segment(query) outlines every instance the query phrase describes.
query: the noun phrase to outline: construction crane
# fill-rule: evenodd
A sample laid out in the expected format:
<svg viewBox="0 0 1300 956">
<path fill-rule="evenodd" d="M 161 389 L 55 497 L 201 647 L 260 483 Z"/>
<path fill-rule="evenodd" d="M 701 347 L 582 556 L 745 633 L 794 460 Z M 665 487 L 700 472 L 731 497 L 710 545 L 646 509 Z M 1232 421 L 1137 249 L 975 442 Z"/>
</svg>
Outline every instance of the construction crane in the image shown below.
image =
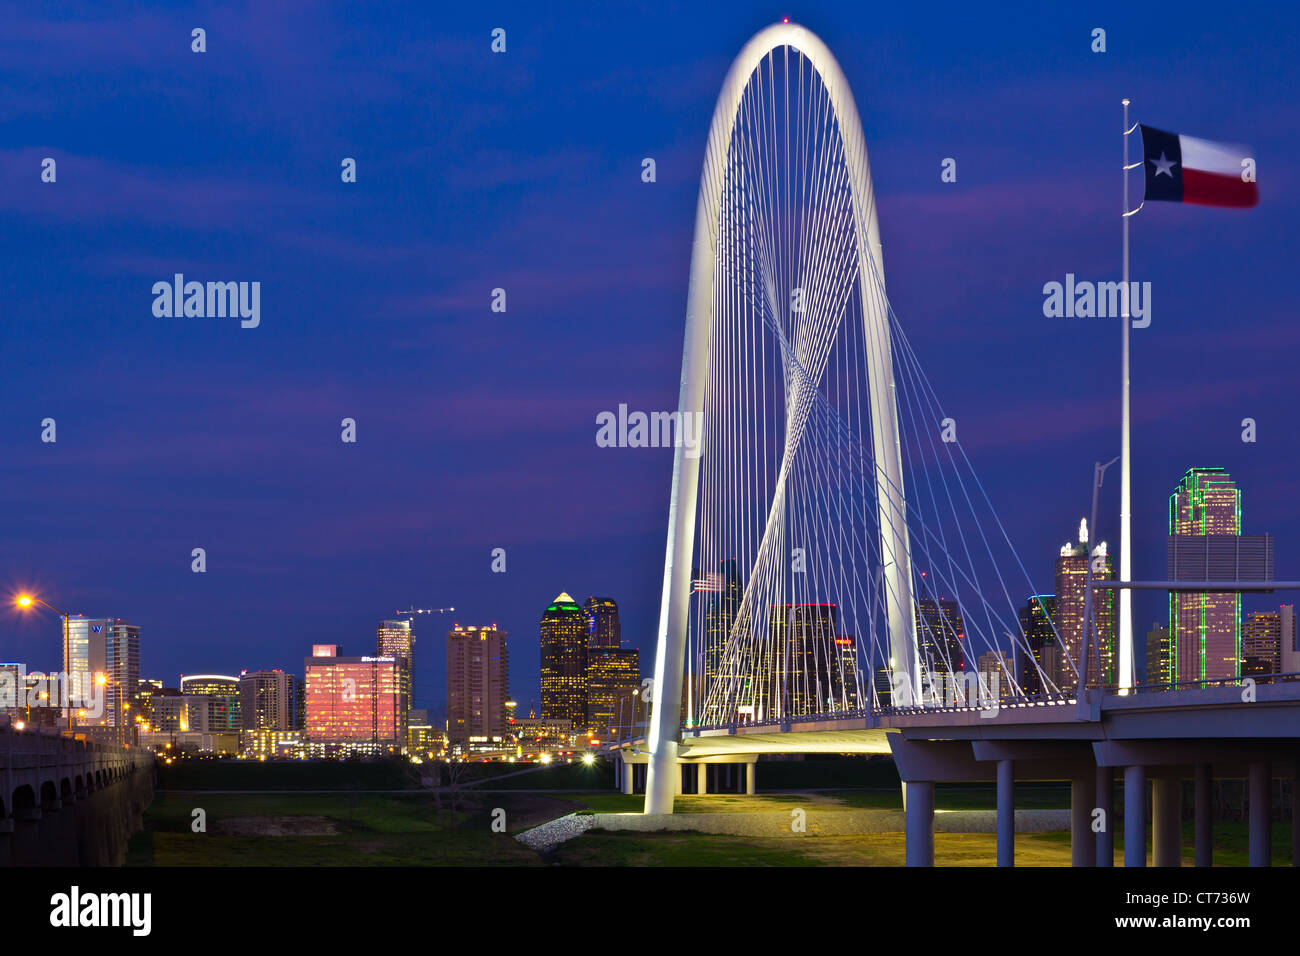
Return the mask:
<svg viewBox="0 0 1300 956">
<path fill-rule="evenodd" d="M 409 608 L 405 610 L 398 610 L 393 613 L 399 615 L 412 615 L 423 614 L 444 613 L 453 612 L 455 607 L 446 607 L 448 608 L 426 609 L 421 609 Z"/>
</svg>

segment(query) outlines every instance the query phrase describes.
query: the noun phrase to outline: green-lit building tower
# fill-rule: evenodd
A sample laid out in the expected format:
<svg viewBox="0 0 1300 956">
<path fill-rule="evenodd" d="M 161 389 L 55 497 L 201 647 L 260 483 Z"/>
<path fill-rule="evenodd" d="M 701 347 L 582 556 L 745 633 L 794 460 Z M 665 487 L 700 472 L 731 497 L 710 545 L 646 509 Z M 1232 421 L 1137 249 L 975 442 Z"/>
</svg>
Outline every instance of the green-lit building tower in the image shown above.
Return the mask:
<svg viewBox="0 0 1300 956">
<path fill-rule="evenodd" d="M 1178 682 L 1237 678 L 1241 672 L 1241 603 L 1239 593 L 1170 592 L 1169 626 L 1174 678 Z M 1242 535 L 1241 492 L 1224 468 L 1197 467 L 1187 470 L 1169 500 L 1170 580 L 1188 579 L 1185 569 L 1188 554 L 1206 554 L 1203 580 L 1212 576 L 1216 539 Z M 1237 577 L 1235 568 L 1225 576 Z"/>
<path fill-rule="evenodd" d="M 541 680 L 541 718 L 570 720 L 575 733 L 583 733 L 587 725 L 587 689 L 586 685 L 587 645 L 590 628 L 590 616 L 568 593 L 560 593 L 544 612 L 540 622 Z"/>
</svg>

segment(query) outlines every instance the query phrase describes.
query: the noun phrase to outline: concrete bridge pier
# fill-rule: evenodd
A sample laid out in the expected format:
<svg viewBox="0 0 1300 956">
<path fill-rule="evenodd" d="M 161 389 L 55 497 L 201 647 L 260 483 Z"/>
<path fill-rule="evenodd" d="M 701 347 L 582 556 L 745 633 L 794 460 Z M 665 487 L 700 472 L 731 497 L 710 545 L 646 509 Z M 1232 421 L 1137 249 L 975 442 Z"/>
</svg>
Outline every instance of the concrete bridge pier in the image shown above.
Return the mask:
<svg viewBox="0 0 1300 956">
<path fill-rule="evenodd" d="M 1129 765 L 1124 768 L 1124 819 L 1125 843 L 1124 854 L 1125 868 L 1147 866 L 1146 845 L 1146 768 L 1141 765 Z"/>
<path fill-rule="evenodd" d="M 1208 763 L 1198 763 L 1195 767 L 1194 796 L 1194 827 L 1195 867 L 1209 867 L 1213 865 L 1212 777 L 1212 766 Z"/>
<path fill-rule="evenodd" d="M 1014 791 L 1015 787 L 1014 768 L 1014 761 L 1010 759 L 997 760 L 996 796 L 997 816 L 997 866 L 1002 867 L 1014 867 L 1015 818 Z"/>
<path fill-rule="evenodd" d="M 1101 827 L 1095 832 L 1095 865 L 1099 867 L 1113 867 L 1115 847 L 1114 770 L 1109 766 L 1097 766 L 1095 776 L 1095 807 L 1101 811 L 1100 823 Z"/>
<path fill-rule="evenodd" d="M 1252 867 L 1271 867 L 1271 791 L 1272 787 L 1271 766 L 1268 761 L 1254 761 L 1249 766 L 1249 788 L 1248 803 L 1249 825 L 1249 862 Z"/>
<path fill-rule="evenodd" d="M 935 786 L 933 781 L 908 781 L 906 788 L 907 794 L 905 813 L 905 864 L 909 867 L 932 867 L 934 863 L 934 802 Z"/>
<path fill-rule="evenodd" d="M 1097 804 L 1096 797 L 1096 780 L 1094 774 L 1085 774 L 1071 779 L 1071 867 L 1094 867 L 1097 861 L 1097 842 L 1092 831 L 1092 813 Z"/>
<path fill-rule="evenodd" d="M 1174 770 L 1164 772 L 1153 777 L 1152 822 L 1152 865 L 1158 867 L 1181 867 L 1181 824 L 1182 784 L 1180 772 Z"/>
</svg>

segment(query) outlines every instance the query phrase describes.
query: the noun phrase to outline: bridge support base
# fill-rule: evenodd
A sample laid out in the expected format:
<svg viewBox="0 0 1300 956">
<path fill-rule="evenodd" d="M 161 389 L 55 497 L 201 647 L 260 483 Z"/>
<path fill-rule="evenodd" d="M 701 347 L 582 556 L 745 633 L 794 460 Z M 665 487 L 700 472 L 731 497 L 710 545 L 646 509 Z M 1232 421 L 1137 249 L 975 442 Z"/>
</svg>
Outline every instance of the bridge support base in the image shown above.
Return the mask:
<svg viewBox="0 0 1300 956">
<path fill-rule="evenodd" d="M 628 764 L 624 762 L 620 761 L 621 768 L 620 781 L 620 788 L 622 793 L 626 795 L 631 795 L 634 791 L 635 765 Z"/>
<path fill-rule="evenodd" d="M 1002 867 L 1014 867 L 1015 816 L 1014 797 L 1014 760 L 1002 759 L 997 762 L 997 866 Z"/>
<path fill-rule="evenodd" d="M 1153 778 L 1152 821 L 1152 865 L 1158 867 L 1181 867 L 1181 780 L 1176 771 Z"/>
<path fill-rule="evenodd" d="M 1145 767 L 1141 765 L 1130 765 L 1124 769 L 1124 815 L 1125 847 L 1124 854 L 1125 868 L 1147 866 L 1146 847 L 1146 776 Z"/>
<path fill-rule="evenodd" d="M 1249 769 L 1249 864 L 1253 867 L 1271 867 L 1271 767 L 1269 761 L 1251 762 Z"/>
<path fill-rule="evenodd" d="M 1091 829 L 1092 812 L 1096 804 L 1096 780 L 1091 777 L 1077 777 L 1071 780 L 1071 867 L 1092 867 L 1096 865 L 1097 857 L 1097 842 Z"/>
<path fill-rule="evenodd" d="M 678 745 L 676 741 L 661 739 L 649 757 L 646 784 L 646 801 L 644 812 L 649 814 L 673 812 L 674 795 L 680 791 L 680 767 L 678 759 Z M 675 775 L 677 782 L 673 784 Z"/>
<path fill-rule="evenodd" d="M 756 791 L 756 760 L 745 764 L 745 793 L 748 795 L 755 795 Z"/>
<path fill-rule="evenodd" d="M 907 796 L 905 815 L 905 861 L 907 867 L 932 867 L 934 863 L 934 783 L 926 781 L 909 781 L 906 786 Z"/>
<path fill-rule="evenodd" d="M 1195 867 L 1209 867 L 1213 865 L 1212 777 L 1211 764 L 1201 763 L 1195 766 L 1194 802 Z"/>
</svg>

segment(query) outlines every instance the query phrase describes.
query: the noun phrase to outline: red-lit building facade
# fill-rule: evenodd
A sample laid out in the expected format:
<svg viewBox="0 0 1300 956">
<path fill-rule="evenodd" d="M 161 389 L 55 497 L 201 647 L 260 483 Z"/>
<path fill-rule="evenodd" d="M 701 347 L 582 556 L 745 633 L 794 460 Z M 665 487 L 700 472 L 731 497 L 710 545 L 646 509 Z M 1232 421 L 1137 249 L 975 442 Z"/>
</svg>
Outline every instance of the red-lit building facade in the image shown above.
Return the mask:
<svg viewBox="0 0 1300 956">
<path fill-rule="evenodd" d="M 306 682 L 306 740 L 308 752 L 314 756 L 355 753 L 372 754 L 400 752 L 405 742 L 401 726 L 401 668 L 397 659 L 390 657 L 342 657 L 337 645 L 313 645 L 312 656 L 305 660 Z"/>
</svg>

